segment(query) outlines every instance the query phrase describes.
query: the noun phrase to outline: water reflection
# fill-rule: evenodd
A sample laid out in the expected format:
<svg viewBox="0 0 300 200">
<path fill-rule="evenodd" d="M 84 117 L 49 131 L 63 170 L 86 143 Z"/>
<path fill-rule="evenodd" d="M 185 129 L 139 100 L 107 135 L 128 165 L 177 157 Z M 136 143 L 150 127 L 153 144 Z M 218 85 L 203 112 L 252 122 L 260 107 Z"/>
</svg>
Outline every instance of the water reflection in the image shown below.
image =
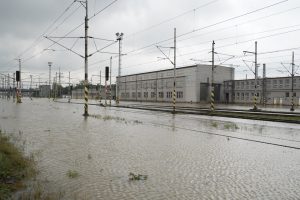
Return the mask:
<svg viewBox="0 0 300 200">
<path fill-rule="evenodd" d="M 26 141 L 26 152 L 40 152 L 38 163 L 41 180 L 47 180 L 47 187 L 49 191 L 65 191 L 64 199 L 239 199 L 297 199 L 300 195 L 300 157 L 299 150 L 285 148 L 237 139 L 229 139 L 208 133 L 220 134 L 227 136 L 246 138 L 289 145 L 300 146 L 299 125 L 288 125 L 283 123 L 261 122 L 246 120 L 217 118 L 213 117 L 186 115 L 173 115 L 164 113 L 113 108 L 105 108 L 97 106 L 89 106 L 90 114 L 99 117 L 90 117 L 86 119 L 82 116 L 83 105 L 54 103 L 45 99 L 29 101 L 23 98 L 23 103 L 18 105 L 1 100 L 0 126 L 8 132 L 18 133 L 22 130 L 22 136 Z M 148 175 L 147 180 L 135 181 L 129 181 L 129 172 Z M 78 172 L 78 177 L 72 179 L 66 175 L 71 170 Z"/>
</svg>

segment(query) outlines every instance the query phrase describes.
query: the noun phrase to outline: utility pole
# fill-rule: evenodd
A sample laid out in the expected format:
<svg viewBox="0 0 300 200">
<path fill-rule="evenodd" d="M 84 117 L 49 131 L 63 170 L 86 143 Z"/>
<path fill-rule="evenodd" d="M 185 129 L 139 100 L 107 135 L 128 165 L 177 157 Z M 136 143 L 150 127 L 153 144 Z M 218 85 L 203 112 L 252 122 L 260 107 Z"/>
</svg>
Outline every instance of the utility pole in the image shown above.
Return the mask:
<svg viewBox="0 0 300 200">
<path fill-rule="evenodd" d="M 2 97 L 4 100 L 4 77 L 2 77 Z"/>
<path fill-rule="evenodd" d="M 257 60 L 257 41 L 255 41 L 255 89 L 254 102 L 254 106 L 253 110 L 256 111 L 257 109 L 257 85 L 258 71 L 257 67 L 258 69 Z"/>
<path fill-rule="evenodd" d="M 69 96 L 68 103 L 70 103 L 71 99 L 71 93 L 70 80 L 70 70 L 69 72 Z"/>
<path fill-rule="evenodd" d="M 22 103 L 21 98 L 21 93 L 22 89 L 21 80 L 22 75 L 21 74 L 21 59 L 18 59 L 19 63 L 19 80 L 17 82 L 17 89 L 18 87 L 17 91 L 18 89 L 17 94 L 17 103 Z"/>
<path fill-rule="evenodd" d="M 125 34 L 122 33 L 116 33 L 117 39 L 119 43 L 119 56 L 118 71 L 118 78 L 116 82 L 117 83 L 116 90 L 116 103 L 119 104 L 120 99 L 119 92 L 120 88 L 120 84 L 121 68 L 121 52 L 123 35 Z"/>
<path fill-rule="evenodd" d="M 58 94 L 59 99 L 61 96 L 61 77 L 60 66 L 59 68 L 59 86 L 58 84 L 59 88 L 59 94 L 58 92 L 59 96 Z"/>
<path fill-rule="evenodd" d="M 49 100 L 51 97 L 51 68 L 52 62 L 48 62 L 49 70 Z"/>
<path fill-rule="evenodd" d="M 18 59 L 19 63 L 19 67 L 20 77 L 19 86 L 20 84 L 20 95 L 21 93 L 21 88 L 22 90 L 21 81 L 21 76 L 22 78 L 21 71 L 21 59 Z"/>
<path fill-rule="evenodd" d="M 176 106 L 176 28 L 174 28 L 174 62 L 173 60 L 174 64 L 174 68 L 173 81 L 173 114 L 175 114 L 176 110 L 175 112 Z"/>
<path fill-rule="evenodd" d="M 248 53 L 256 55 L 255 56 L 255 60 L 254 65 L 255 63 L 255 69 L 254 73 L 255 77 L 255 84 L 254 99 L 254 107 L 250 110 L 253 111 L 258 111 L 257 104 L 257 82 L 258 72 L 257 68 L 258 70 L 257 57 L 257 41 L 255 41 L 255 51 L 253 52 L 248 51 L 244 51 L 244 54 Z"/>
<path fill-rule="evenodd" d="M 102 98 L 101 95 L 101 69 L 100 72 L 100 78 L 99 91 L 99 95 L 100 105 L 101 103 Z"/>
<path fill-rule="evenodd" d="M 30 83 L 30 98 L 32 101 L 32 75 L 30 75 L 31 82 Z"/>
<path fill-rule="evenodd" d="M 57 73 L 56 71 L 55 81 L 55 85 L 54 96 L 53 100 L 56 100 L 57 90 Z"/>
<path fill-rule="evenodd" d="M 15 102 L 15 94 L 16 90 L 15 85 L 15 73 L 13 73 L 13 102 Z"/>
<path fill-rule="evenodd" d="M 109 105 L 111 106 L 112 95 L 112 91 L 111 87 L 112 87 L 111 83 L 111 79 L 112 67 L 112 55 L 110 58 L 110 73 L 109 71 L 110 75 L 110 79 L 109 94 L 110 94 Z"/>
<path fill-rule="evenodd" d="M 214 104 L 214 98 L 215 100 L 214 95 L 214 67 L 215 69 L 214 63 L 215 47 L 215 43 L 213 40 L 212 47 L 212 68 L 211 83 L 211 109 L 210 107 L 211 112 L 214 112 L 215 109 Z"/>
<path fill-rule="evenodd" d="M 172 113 L 175 114 L 176 112 L 176 28 L 174 28 L 174 46 L 172 47 L 164 47 L 156 46 L 161 53 L 166 57 L 162 59 L 168 59 L 173 66 L 174 66 L 173 75 L 173 91 L 172 95 L 173 101 L 173 106 Z M 173 61 L 160 49 L 162 48 L 166 48 L 173 49 L 174 51 L 174 59 Z"/>
<path fill-rule="evenodd" d="M 88 0 L 85 0 L 85 7 L 86 11 L 85 22 L 85 54 L 84 58 L 85 62 L 85 76 L 84 95 L 85 102 L 84 107 L 84 114 L 83 114 L 86 118 L 89 114 L 88 113 L 88 80 Z"/>
<path fill-rule="evenodd" d="M 11 93 L 10 79 L 10 75 L 8 72 L 8 95 L 7 93 L 8 99 L 10 99 Z"/>
<path fill-rule="evenodd" d="M 292 52 L 292 72 L 291 76 L 292 80 L 292 95 L 291 99 L 292 97 L 291 102 L 291 106 L 290 111 L 294 111 L 295 110 L 294 107 L 294 65 L 295 67 L 294 58 L 294 52 Z"/>
<path fill-rule="evenodd" d="M 6 84 L 7 80 L 7 78 L 4 74 L 4 98 L 7 98 L 7 87 L 6 89 L 7 82 Z"/>
<path fill-rule="evenodd" d="M 106 107 L 107 105 L 107 79 L 108 77 L 106 75 L 108 75 L 106 70 L 107 70 L 108 67 L 105 68 L 105 105 Z"/>
<path fill-rule="evenodd" d="M 266 87 L 267 89 L 266 84 L 266 64 L 263 64 L 263 76 L 262 91 L 262 95 L 263 105 L 265 108 L 266 104 Z"/>
</svg>

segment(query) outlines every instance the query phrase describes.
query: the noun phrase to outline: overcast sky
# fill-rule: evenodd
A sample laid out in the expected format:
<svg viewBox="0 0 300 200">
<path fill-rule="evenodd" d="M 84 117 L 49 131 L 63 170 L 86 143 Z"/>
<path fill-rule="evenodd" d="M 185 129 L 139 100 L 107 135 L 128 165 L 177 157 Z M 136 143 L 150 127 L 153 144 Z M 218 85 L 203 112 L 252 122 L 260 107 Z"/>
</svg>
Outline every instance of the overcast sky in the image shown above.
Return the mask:
<svg viewBox="0 0 300 200">
<path fill-rule="evenodd" d="M 122 48 L 123 53 L 121 75 L 171 68 L 172 64 L 167 60 L 161 58 L 165 56 L 154 46 L 173 47 L 174 28 L 177 28 L 177 67 L 199 63 L 208 64 L 211 59 L 211 42 L 215 39 L 216 63 L 236 67 L 236 79 L 254 77 L 252 72 L 254 57 L 251 53 L 244 55 L 243 51 L 254 51 L 254 42 L 258 41 L 258 64 L 266 63 L 267 69 L 267 76 L 287 76 L 288 72 L 278 72 L 287 70 L 280 64 L 284 62 L 287 69 L 291 70 L 292 52 L 295 51 L 295 61 L 296 65 L 300 64 L 300 0 L 250 0 L 246 1 L 234 0 L 119 0 L 97 15 L 92 17 L 97 12 L 113 2 L 113 0 L 89 0 L 89 31 L 89 37 L 102 38 L 115 41 L 115 32 L 123 32 L 124 36 Z M 72 82 L 75 83 L 84 78 L 84 59 L 44 38 L 43 36 L 64 36 L 76 27 L 78 28 L 67 36 L 72 37 L 84 37 L 84 26 L 78 26 L 84 22 L 85 10 L 81 4 L 72 0 L 10 0 L 0 2 L 0 73 L 12 73 L 18 69 L 18 64 L 16 58 L 21 58 L 24 84 L 28 81 L 29 75 L 33 75 L 35 82 L 40 77 L 43 82 L 48 81 L 49 72 L 48 61 L 53 62 L 52 77 L 60 69 L 64 77 L 63 81 L 67 82 L 68 72 L 71 72 Z M 109 57 L 113 56 L 113 76 L 117 75 L 118 60 L 115 53 L 118 53 L 118 42 L 101 51 L 113 53 L 96 53 L 89 58 L 89 79 L 95 83 L 99 81 L 98 76 L 100 69 L 104 75 L 104 68 L 109 65 Z M 73 50 L 79 54 L 84 55 L 84 40 L 73 38 L 59 39 L 59 43 Z M 89 54 L 93 52 L 112 43 L 113 42 L 89 38 Z M 162 48 L 165 54 L 173 60 L 173 50 L 169 48 Z M 259 67 L 259 76 L 262 76 L 262 67 Z M 290 50 L 280 51 L 286 49 Z"/>
</svg>

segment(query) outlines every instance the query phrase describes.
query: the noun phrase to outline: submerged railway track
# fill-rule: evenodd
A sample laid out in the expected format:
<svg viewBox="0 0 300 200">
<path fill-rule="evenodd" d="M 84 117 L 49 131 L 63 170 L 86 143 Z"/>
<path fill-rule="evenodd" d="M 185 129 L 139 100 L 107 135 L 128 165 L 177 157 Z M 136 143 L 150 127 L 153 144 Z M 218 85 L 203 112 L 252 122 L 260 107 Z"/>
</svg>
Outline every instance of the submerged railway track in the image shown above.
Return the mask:
<svg viewBox="0 0 300 200">
<path fill-rule="evenodd" d="M 278 122 L 293 123 L 300 124 L 300 112 L 287 112 L 277 111 L 257 110 L 257 111 L 241 109 L 217 108 L 212 112 L 209 108 L 205 107 L 178 106 L 176 106 L 175 114 L 186 114 L 203 115 L 214 116 L 234 118 L 238 118 L 256 120 L 271 121 Z M 173 113 L 173 107 L 166 105 L 144 104 L 128 104 L 124 105 L 112 105 L 112 107 L 116 107 L 130 109 L 146 110 Z M 95 105 L 99 107 L 100 103 L 91 103 L 88 105 Z M 70 102 L 77 104 L 82 104 L 84 103 L 78 102 Z M 68 103 L 66 102 L 56 101 L 62 103 Z M 106 106 L 102 104 L 101 104 L 101 105 Z"/>
</svg>

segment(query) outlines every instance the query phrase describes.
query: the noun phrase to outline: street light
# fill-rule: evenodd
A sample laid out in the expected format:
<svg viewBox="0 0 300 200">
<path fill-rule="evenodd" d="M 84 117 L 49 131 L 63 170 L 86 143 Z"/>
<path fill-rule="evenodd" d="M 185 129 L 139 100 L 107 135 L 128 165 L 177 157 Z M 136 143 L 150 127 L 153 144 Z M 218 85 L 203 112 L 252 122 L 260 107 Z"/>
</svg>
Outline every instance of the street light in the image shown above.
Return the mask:
<svg viewBox="0 0 300 200">
<path fill-rule="evenodd" d="M 119 86 L 121 71 L 121 42 L 123 38 L 123 35 L 125 34 L 117 32 L 116 35 L 117 38 L 116 38 L 119 43 L 119 56 L 118 71 L 118 78 L 116 84 L 117 82 L 116 93 L 117 97 L 116 98 L 116 102 L 118 105 L 119 101 Z"/>
</svg>

